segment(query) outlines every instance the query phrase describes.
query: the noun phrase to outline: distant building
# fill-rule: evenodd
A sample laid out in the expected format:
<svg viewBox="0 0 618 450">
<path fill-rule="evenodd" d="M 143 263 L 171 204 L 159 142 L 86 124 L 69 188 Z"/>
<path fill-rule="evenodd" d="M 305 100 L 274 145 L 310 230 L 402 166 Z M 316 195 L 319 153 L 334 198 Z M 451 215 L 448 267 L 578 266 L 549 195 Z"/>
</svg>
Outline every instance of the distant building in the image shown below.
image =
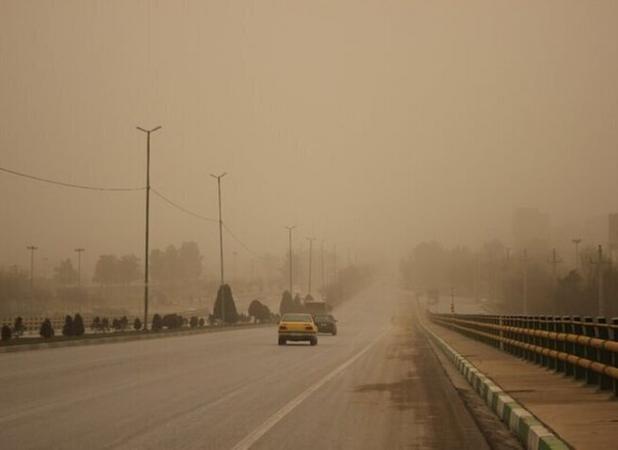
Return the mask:
<svg viewBox="0 0 618 450">
<path fill-rule="evenodd" d="M 513 228 L 513 243 L 516 249 L 520 250 L 527 249 L 529 253 L 545 254 L 550 248 L 550 229 L 549 216 L 535 208 L 519 208 L 514 211 L 512 226 Z"/>
</svg>

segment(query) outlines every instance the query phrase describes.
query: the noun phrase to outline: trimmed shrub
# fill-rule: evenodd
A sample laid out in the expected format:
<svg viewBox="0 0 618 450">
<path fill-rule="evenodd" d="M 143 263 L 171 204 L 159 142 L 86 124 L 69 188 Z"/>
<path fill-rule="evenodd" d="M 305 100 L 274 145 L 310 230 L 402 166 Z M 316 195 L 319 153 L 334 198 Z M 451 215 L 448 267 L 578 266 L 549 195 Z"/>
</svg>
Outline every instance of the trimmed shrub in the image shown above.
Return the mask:
<svg viewBox="0 0 618 450">
<path fill-rule="evenodd" d="M 13 333 L 15 337 L 19 337 L 20 336 L 24 333 L 25 329 L 25 327 L 23 323 L 23 318 L 19 315 L 15 320 L 14 322 Z"/>
<path fill-rule="evenodd" d="M 162 328 L 163 327 L 162 320 L 161 316 L 158 314 L 154 314 L 152 321 L 152 331 L 160 331 Z"/>
<path fill-rule="evenodd" d="M 55 333 L 52 325 L 50 319 L 46 318 L 42 323 L 40 327 L 40 331 L 39 332 L 40 336 L 47 339 L 53 337 Z"/>
<path fill-rule="evenodd" d="M 73 336 L 73 320 L 71 316 L 67 315 L 65 318 L 64 324 L 62 330 L 63 337 L 64 336 Z"/>
<path fill-rule="evenodd" d="M 83 335 L 85 331 L 84 324 L 82 316 L 78 313 L 77 313 L 74 318 L 73 323 L 73 335 L 76 336 L 81 336 Z"/>
<path fill-rule="evenodd" d="M 291 293 L 287 290 L 285 290 L 282 295 L 282 296 L 279 309 L 280 313 L 280 314 L 284 314 L 288 313 L 293 312 L 294 308 L 294 302 Z"/>
<path fill-rule="evenodd" d="M 237 311 L 230 286 L 228 284 L 220 285 L 213 310 L 213 314 L 216 319 L 224 321 L 226 323 L 236 323 L 238 320 L 238 315 Z"/>
<path fill-rule="evenodd" d="M 162 319 L 162 326 L 168 329 L 173 329 L 182 328 L 184 319 L 180 315 L 174 314 L 166 314 Z"/>
<path fill-rule="evenodd" d="M 254 317 L 255 322 L 259 322 L 262 323 L 270 321 L 272 315 L 270 310 L 267 306 L 263 304 L 258 300 L 253 300 L 249 306 L 248 310 L 249 316 Z"/>
<path fill-rule="evenodd" d="M 304 312 L 304 307 L 302 301 L 302 300 L 299 294 L 296 294 L 293 301 L 293 309 L 291 312 L 297 313 L 301 313 Z"/>
<path fill-rule="evenodd" d="M 11 328 L 7 325 L 3 325 L 1 331 L 1 340 L 4 341 L 8 341 L 10 340 L 12 336 L 12 332 Z"/>
<path fill-rule="evenodd" d="M 91 330 L 96 331 L 100 331 L 101 329 L 101 320 L 99 316 L 96 316 L 93 320 L 90 326 Z"/>
<path fill-rule="evenodd" d="M 109 319 L 105 317 L 101 320 L 101 322 L 100 327 L 101 331 L 105 332 L 109 331 Z"/>
<path fill-rule="evenodd" d="M 128 328 L 128 319 L 126 315 L 119 320 L 119 325 L 121 330 L 124 331 Z"/>
<path fill-rule="evenodd" d="M 204 327 L 205 325 L 205 321 L 203 317 L 199 319 L 199 327 Z"/>
<path fill-rule="evenodd" d="M 197 316 L 192 316 L 190 319 L 190 327 L 193 328 L 197 328 L 198 324 L 198 320 Z"/>
<path fill-rule="evenodd" d="M 140 319 L 136 317 L 133 323 L 133 327 L 135 331 L 137 331 L 141 330 L 142 326 L 141 320 Z"/>
</svg>

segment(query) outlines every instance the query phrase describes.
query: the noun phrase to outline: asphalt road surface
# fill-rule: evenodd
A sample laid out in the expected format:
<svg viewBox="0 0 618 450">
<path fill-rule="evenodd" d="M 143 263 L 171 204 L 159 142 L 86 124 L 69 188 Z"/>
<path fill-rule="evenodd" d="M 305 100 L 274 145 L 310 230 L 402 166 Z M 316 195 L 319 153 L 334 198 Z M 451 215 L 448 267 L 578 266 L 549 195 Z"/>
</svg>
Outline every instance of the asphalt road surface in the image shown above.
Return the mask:
<svg viewBox="0 0 618 450">
<path fill-rule="evenodd" d="M 389 293 L 384 284 L 367 290 L 334 312 L 339 320 L 339 336 L 321 335 L 315 348 L 304 343 L 277 346 L 276 327 L 113 344 L 34 351 L 0 355 L 0 447 L 4 449 L 52 448 L 57 449 L 285 449 L 414 449 L 418 448 L 463 449 L 487 449 L 487 444 L 420 330 L 399 325 L 391 320 L 406 299 L 396 289 Z"/>
</svg>

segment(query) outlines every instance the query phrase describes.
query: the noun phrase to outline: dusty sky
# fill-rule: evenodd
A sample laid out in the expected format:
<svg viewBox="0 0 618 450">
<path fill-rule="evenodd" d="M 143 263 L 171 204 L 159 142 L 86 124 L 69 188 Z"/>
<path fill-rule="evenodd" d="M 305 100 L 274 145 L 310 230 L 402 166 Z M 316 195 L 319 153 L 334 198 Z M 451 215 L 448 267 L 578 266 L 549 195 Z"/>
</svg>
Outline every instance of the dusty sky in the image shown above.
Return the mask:
<svg viewBox="0 0 618 450">
<path fill-rule="evenodd" d="M 471 244 L 494 237 L 510 240 L 509 223 L 514 206 L 535 206 L 551 214 L 553 223 L 573 222 L 618 209 L 618 3 L 614 1 L 462 0 L 444 1 L 381 0 L 241 1 L 50 1 L 0 0 L 0 166 L 69 182 L 107 186 L 139 186 L 144 184 L 145 138 L 134 126 L 164 126 L 152 139 L 152 184 L 168 197 L 201 214 L 216 217 L 216 190 L 210 172 L 228 171 L 224 184 L 224 219 L 255 253 L 281 253 L 287 244 L 284 224 L 299 224 L 299 239 L 311 234 L 363 255 L 377 250 L 395 256 L 422 239 Z M 0 264 L 27 264 L 26 244 L 35 243 L 50 260 L 73 255 L 72 248 L 85 246 L 91 259 L 100 253 L 143 252 L 143 194 L 73 191 L 0 174 Z M 216 226 L 187 216 L 152 198 L 152 247 L 196 239 L 214 260 L 217 241 Z"/>
</svg>

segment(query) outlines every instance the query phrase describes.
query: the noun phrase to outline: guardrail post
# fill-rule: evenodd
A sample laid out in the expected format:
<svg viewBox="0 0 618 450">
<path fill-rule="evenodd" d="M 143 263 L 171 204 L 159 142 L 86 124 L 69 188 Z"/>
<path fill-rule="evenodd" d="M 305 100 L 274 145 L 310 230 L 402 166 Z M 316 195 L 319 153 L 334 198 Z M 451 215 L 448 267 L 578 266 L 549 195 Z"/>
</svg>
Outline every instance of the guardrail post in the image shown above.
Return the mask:
<svg viewBox="0 0 618 450">
<path fill-rule="evenodd" d="M 609 331 L 607 326 L 607 322 L 605 317 L 596 317 L 595 337 L 604 340 L 609 340 Z M 606 365 L 612 365 L 612 355 L 610 351 L 603 349 L 598 349 L 599 359 L 600 362 Z M 612 378 L 605 374 L 601 374 L 599 383 L 602 390 L 607 390 L 612 388 Z"/>
<path fill-rule="evenodd" d="M 517 328 L 520 328 L 525 327 L 525 320 L 524 316 L 518 316 L 517 319 Z M 522 337 L 520 333 L 518 332 L 514 332 L 514 339 L 517 341 L 526 343 L 525 342 L 525 336 Z M 526 359 L 527 354 L 526 350 L 520 347 L 518 347 L 518 353 L 521 358 Z"/>
<path fill-rule="evenodd" d="M 580 316 L 573 316 L 573 323 L 572 328 L 573 334 L 577 334 L 579 335 L 583 334 L 583 329 Z M 574 370 L 574 377 L 576 380 L 585 379 L 586 375 L 585 369 L 581 366 L 575 365 Z M 573 354 L 581 358 L 585 357 L 584 350 L 582 345 L 578 343 L 573 343 Z"/>
<path fill-rule="evenodd" d="M 533 318 L 530 316 L 525 316 L 524 327 L 525 329 L 529 329 L 533 328 Z M 534 362 L 536 357 L 534 352 L 528 349 L 526 351 L 526 360 Z M 524 337 L 527 343 L 534 345 L 534 337 L 527 334 L 523 334 Z"/>
<path fill-rule="evenodd" d="M 609 338 L 613 341 L 618 341 L 618 317 L 611 318 L 611 327 L 609 330 Z M 612 380 L 612 388 L 614 395 L 618 396 L 618 379 L 614 378 Z M 618 367 L 618 352 L 612 352 L 612 367 Z"/>
<path fill-rule="evenodd" d="M 572 324 L 573 318 L 569 316 L 562 316 L 562 329 L 565 334 L 573 334 L 573 326 Z M 574 376 L 575 369 L 573 364 L 567 361 L 564 362 L 565 371 L 565 375 L 570 376 Z M 575 354 L 574 345 L 569 342 L 565 341 L 562 343 L 564 352 L 570 354 Z"/>
<path fill-rule="evenodd" d="M 555 317 L 554 333 L 560 334 L 565 332 L 564 325 L 564 317 L 556 316 Z M 558 358 L 556 358 L 555 363 L 555 372 L 565 372 L 566 363 Z M 553 342 L 555 342 L 555 350 L 559 352 L 565 352 L 565 346 L 563 341 L 557 339 Z"/>
<path fill-rule="evenodd" d="M 595 333 L 593 321 L 592 317 L 588 316 L 584 316 L 584 335 L 588 337 L 594 337 Z M 597 384 L 599 380 L 598 374 L 590 369 L 585 369 L 586 373 L 585 379 L 587 384 Z M 586 358 L 593 361 L 598 361 L 596 349 L 591 347 L 587 345 L 584 348 L 584 353 Z"/>
<path fill-rule="evenodd" d="M 502 316 L 498 316 L 498 325 L 500 325 L 500 330 L 498 330 L 498 335 L 500 338 L 500 342 L 498 346 L 500 350 L 504 351 L 504 343 L 502 340 L 504 337 L 504 330 L 503 332 L 502 328 L 504 325 L 504 317 Z"/>
<path fill-rule="evenodd" d="M 545 331 L 551 333 L 556 333 L 556 322 L 560 318 L 552 316 L 547 316 L 547 321 Z M 545 341 L 546 345 L 544 346 L 555 351 L 557 346 L 557 340 L 554 338 L 546 338 Z M 557 359 L 552 356 L 547 355 L 547 366 L 549 369 L 556 370 Z"/>
<path fill-rule="evenodd" d="M 531 323 L 531 327 L 535 333 L 538 331 L 542 330 L 543 325 L 544 327 L 545 316 L 538 316 L 532 318 Z M 537 364 L 541 365 L 545 365 L 545 359 L 544 355 L 536 352 L 532 352 L 532 360 Z M 543 339 L 535 334 L 532 337 L 532 345 L 537 346 L 543 346 Z"/>
</svg>

